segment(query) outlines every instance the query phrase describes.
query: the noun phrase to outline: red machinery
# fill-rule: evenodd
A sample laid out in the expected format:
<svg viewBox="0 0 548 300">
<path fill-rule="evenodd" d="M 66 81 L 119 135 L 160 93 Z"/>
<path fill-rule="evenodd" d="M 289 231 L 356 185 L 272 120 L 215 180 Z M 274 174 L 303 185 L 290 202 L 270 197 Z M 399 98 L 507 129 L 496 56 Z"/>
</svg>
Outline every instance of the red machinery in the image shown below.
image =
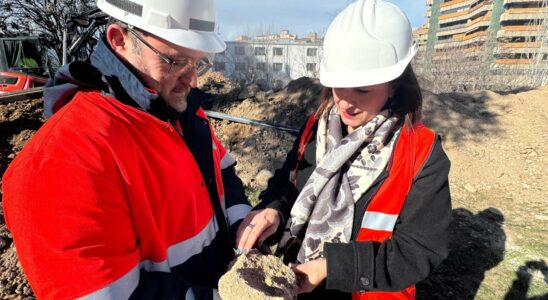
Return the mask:
<svg viewBox="0 0 548 300">
<path fill-rule="evenodd" d="M 47 68 L 42 63 L 42 55 L 40 55 L 38 48 L 38 39 L 35 37 L 9 37 L 5 38 L 0 38 L 0 93 L 24 90 L 45 85 L 48 80 L 47 75 Z"/>
</svg>

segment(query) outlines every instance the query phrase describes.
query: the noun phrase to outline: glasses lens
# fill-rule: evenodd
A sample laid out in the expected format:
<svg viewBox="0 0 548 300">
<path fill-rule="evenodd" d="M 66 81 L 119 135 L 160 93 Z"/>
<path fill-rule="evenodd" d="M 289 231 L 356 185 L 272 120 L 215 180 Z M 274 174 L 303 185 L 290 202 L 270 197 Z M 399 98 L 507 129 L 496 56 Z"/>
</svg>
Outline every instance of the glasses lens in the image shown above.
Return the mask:
<svg viewBox="0 0 548 300">
<path fill-rule="evenodd" d="M 202 75 L 207 72 L 210 68 L 211 67 L 211 63 L 208 57 L 206 57 L 200 60 L 201 61 L 196 62 L 195 67 L 196 72 L 198 76 Z"/>
</svg>

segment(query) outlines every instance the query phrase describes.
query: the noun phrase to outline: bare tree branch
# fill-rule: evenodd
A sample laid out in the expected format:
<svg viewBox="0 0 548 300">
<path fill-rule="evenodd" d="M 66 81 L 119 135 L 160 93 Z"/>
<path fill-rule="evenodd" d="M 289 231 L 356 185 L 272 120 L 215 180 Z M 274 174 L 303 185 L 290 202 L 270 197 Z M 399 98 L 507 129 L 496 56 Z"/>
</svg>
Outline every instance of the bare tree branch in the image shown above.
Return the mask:
<svg viewBox="0 0 548 300">
<path fill-rule="evenodd" d="M 57 60 L 61 62 L 62 54 L 62 50 L 63 30 L 72 16 L 84 13 L 96 7 L 94 0 L 2 0 L 0 3 L 0 36 L 38 36 L 43 47 L 54 51 Z"/>
</svg>

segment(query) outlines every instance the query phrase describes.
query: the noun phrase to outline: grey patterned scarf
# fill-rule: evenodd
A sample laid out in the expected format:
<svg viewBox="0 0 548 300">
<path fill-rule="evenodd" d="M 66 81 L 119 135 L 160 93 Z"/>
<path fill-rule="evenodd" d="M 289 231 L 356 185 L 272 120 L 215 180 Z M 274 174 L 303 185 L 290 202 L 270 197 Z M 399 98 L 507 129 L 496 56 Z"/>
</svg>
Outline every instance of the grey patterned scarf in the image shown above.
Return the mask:
<svg viewBox="0 0 548 300">
<path fill-rule="evenodd" d="M 297 260 L 302 263 L 319 258 L 324 257 L 323 246 L 325 242 L 343 243 L 350 241 L 355 201 L 359 199 L 385 167 L 391 155 L 396 135 L 387 143 L 387 139 L 393 131 L 398 118 L 390 115 L 388 110 L 382 111 L 370 121 L 346 136 L 343 136 L 343 129 L 337 106 L 332 106 L 319 120 L 317 139 L 317 166 L 301 191 L 291 211 L 291 218 L 288 223 L 289 231 L 286 235 L 297 236 L 306 228 L 306 234 L 298 254 Z M 290 238 L 286 236 L 282 241 Z"/>
</svg>

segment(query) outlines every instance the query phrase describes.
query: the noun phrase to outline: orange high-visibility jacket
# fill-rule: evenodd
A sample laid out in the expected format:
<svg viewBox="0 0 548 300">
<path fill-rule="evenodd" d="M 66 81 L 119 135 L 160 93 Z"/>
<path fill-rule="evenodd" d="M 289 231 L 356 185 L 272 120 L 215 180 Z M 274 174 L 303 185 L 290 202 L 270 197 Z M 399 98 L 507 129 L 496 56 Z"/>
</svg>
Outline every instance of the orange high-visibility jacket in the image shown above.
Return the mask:
<svg viewBox="0 0 548 300">
<path fill-rule="evenodd" d="M 151 113 L 154 103 L 166 107 L 165 103 L 143 85 L 101 40 L 92 57 L 93 66 L 81 62 L 68 65 L 61 69 L 49 90 L 55 102 L 46 108 L 57 112 L 47 121 L 12 163 L 3 177 L 3 207 L 7 226 L 12 231 L 17 253 L 30 284 L 39 299 L 128 299 L 149 299 L 212 298 L 212 290 L 234 256 L 232 239 L 229 232 L 250 210 L 240 185 L 234 183 L 233 160 L 213 133 L 211 125 L 199 105 L 205 95 L 195 90 L 187 97 L 188 106 L 184 116 L 167 117 L 158 111 Z M 109 78 L 110 87 L 101 87 L 103 78 Z M 82 80 L 87 80 L 95 85 L 82 84 Z M 242 201 L 235 205 L 235 198 Z M 241 190 L 241 196 L 234 191 Z"/>
</svg>

